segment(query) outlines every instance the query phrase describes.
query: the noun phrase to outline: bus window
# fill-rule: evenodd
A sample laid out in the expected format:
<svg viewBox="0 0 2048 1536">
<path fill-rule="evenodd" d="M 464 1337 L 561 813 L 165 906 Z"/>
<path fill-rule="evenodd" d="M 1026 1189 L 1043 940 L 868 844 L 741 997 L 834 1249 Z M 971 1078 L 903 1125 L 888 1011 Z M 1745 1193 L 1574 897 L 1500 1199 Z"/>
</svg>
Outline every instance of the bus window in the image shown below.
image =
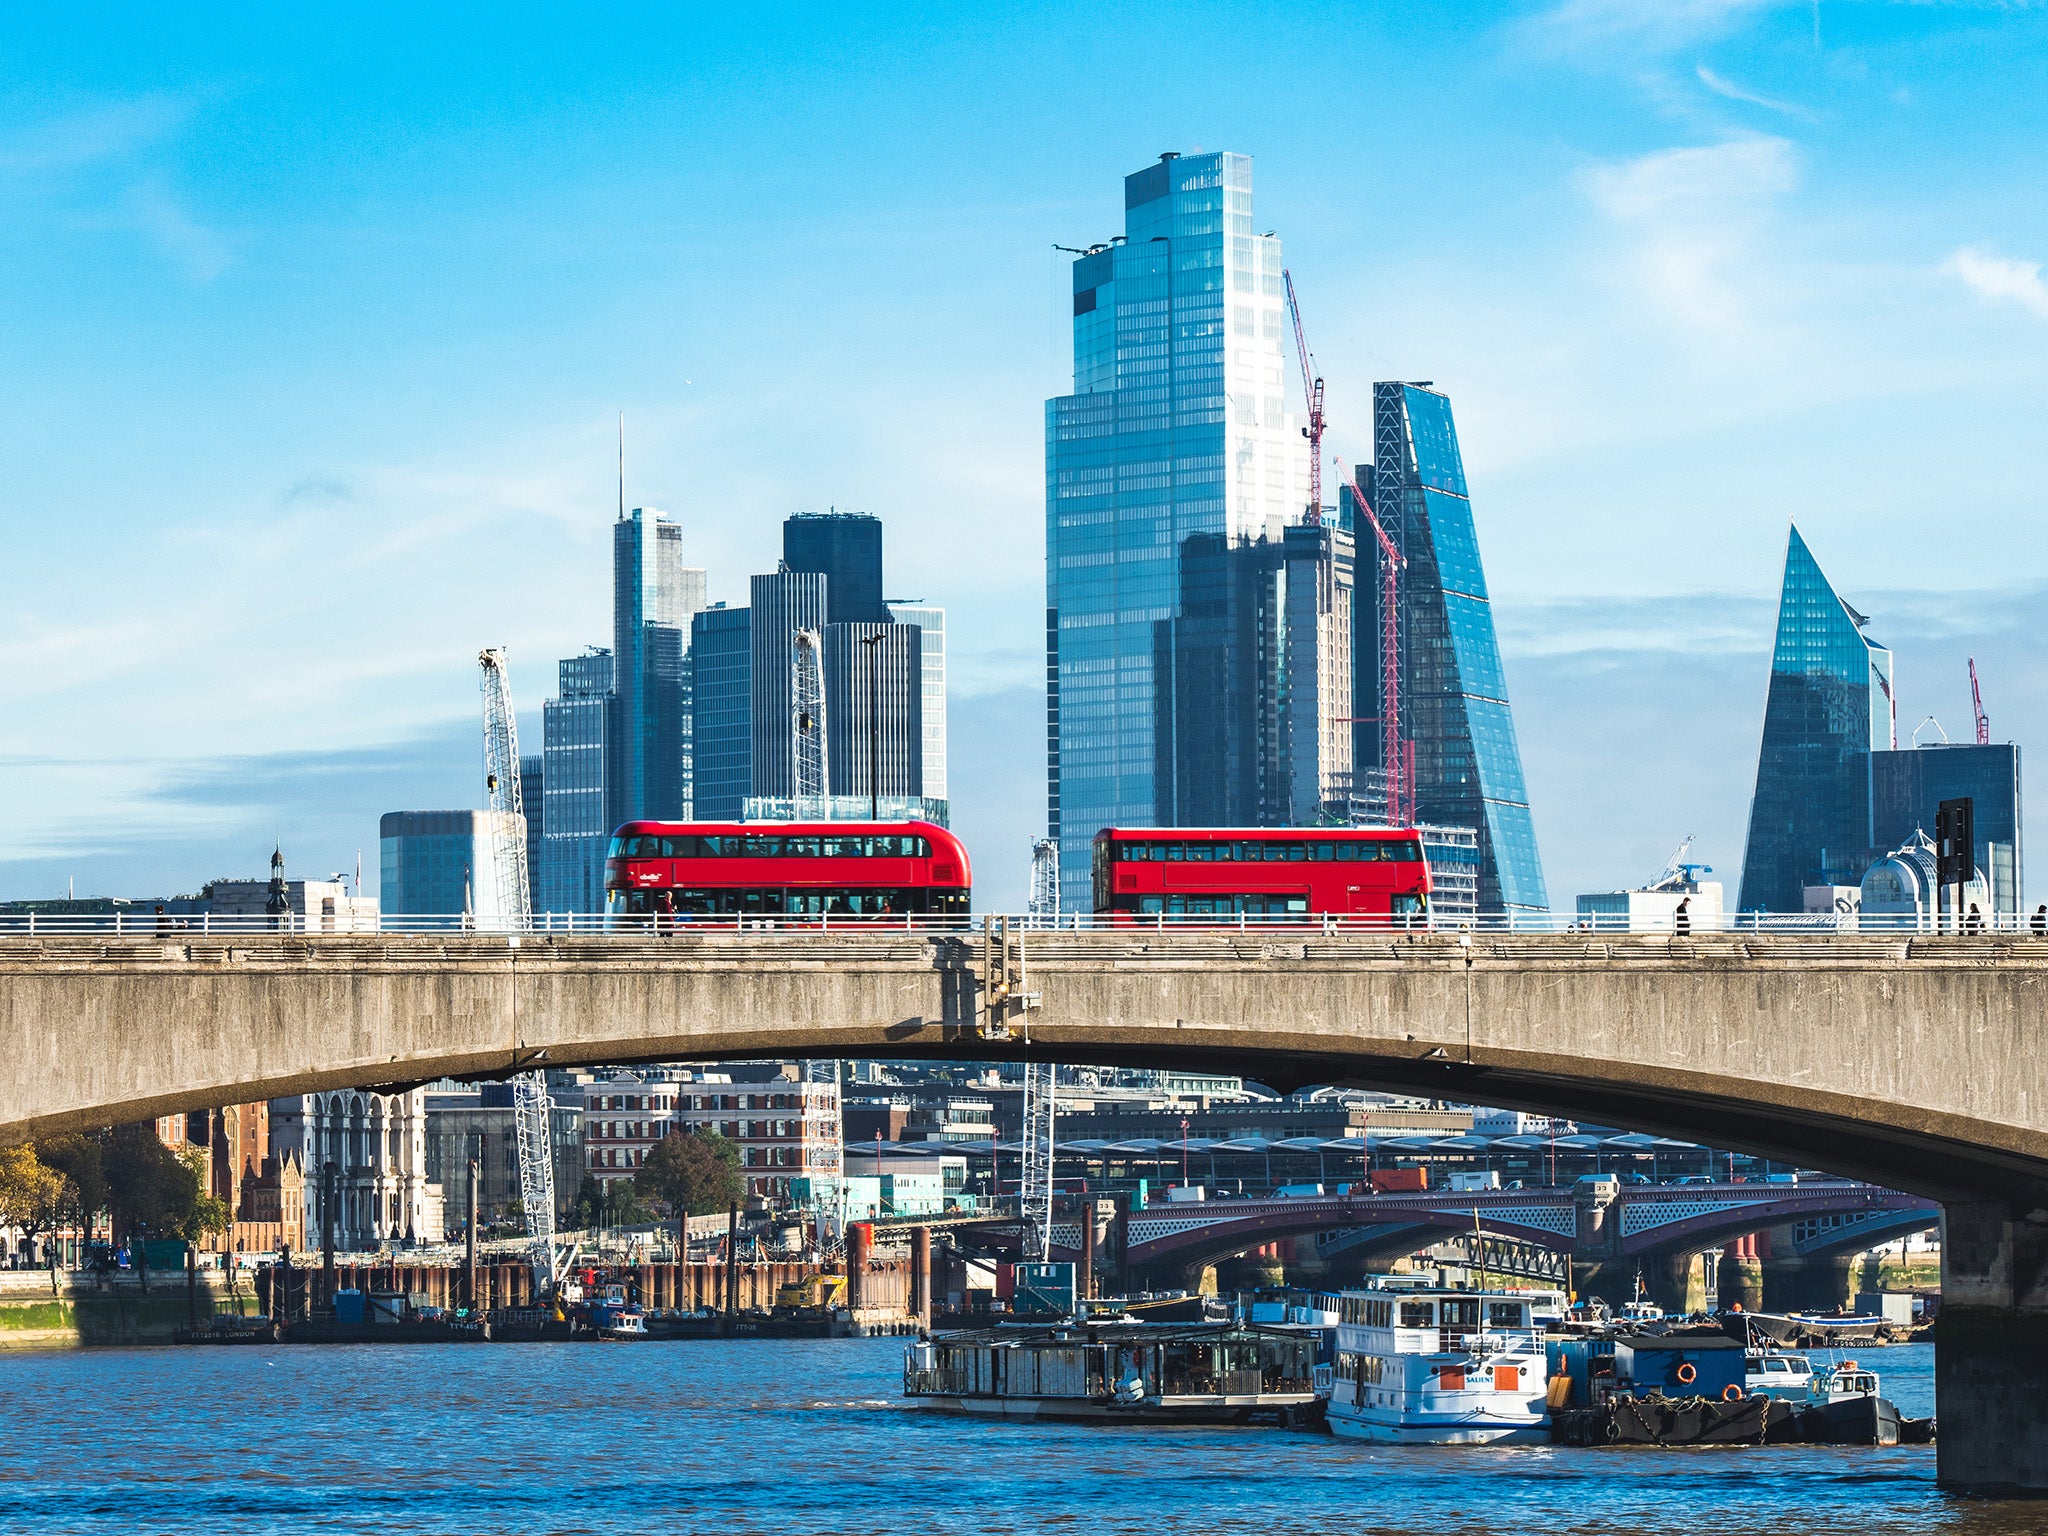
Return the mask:
<svg viewBox="0 0 2048 1536">
<path fill-rule="evenodd" d="M 1336 856 L 1334 843 L 1320 842 L 1314 845 L 1313 858 L 1321 862 L 1332 862 Z"/>
<path fill-rule="evenodd" d="M 1285 857 L 1288 862 L 1301 862 L 1306 860 L 1307 849 L 1306 845 L 1298 842 L 1283 844 L 1286 850 Z"/>
<path fill-rule="evenodd" d="M 1410 862 L 1422 862 L 1423 855 L 1420 845 L 1414 841 L 1405 841 L 1397 843 L 1385 845 L 1386 857 L 1395 860 Z"/>
</svg>

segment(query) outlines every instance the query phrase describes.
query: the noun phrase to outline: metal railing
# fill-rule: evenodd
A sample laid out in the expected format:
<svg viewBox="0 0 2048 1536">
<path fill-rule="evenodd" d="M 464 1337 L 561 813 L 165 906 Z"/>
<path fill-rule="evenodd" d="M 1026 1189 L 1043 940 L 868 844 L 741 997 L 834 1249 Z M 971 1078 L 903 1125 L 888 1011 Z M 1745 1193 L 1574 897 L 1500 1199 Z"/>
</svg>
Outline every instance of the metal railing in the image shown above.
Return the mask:
<svg viewBox="0 0 2048 1536">
<path fill-rule="evenodd" d="M 1170 913 L 952 914 L 848 914 L 717 915 L 584 913 L 537 913 L 524 919 L 438 914 L 157 914 L 144 910 L 80 914 L 0 911 L 0 938 L 84 935 L 179 942 L 196 937 L 342 938 L 387 935 L 665 938 L 700 933 L 981 935 L 1000 922 L 1014 933 L 1233 933 L 1285 937 L 1360 935 L 1427 937 L 1544 935 L 1691 938 L 1761 934 L 1841 935 L 1901 939 L 1937 936 L 2048 939 L 2048 913 L 1990 913 L 1939 922 L 1910 916 L 1748 912 L 1697 918 L 1680 927 L 1668 919 L 1632 922 L 1623 915 L 1520 912 L 1450 918 L 1423 914 L 1385 916 L 1309 913 L 1174 914 Z"/>
</svg>

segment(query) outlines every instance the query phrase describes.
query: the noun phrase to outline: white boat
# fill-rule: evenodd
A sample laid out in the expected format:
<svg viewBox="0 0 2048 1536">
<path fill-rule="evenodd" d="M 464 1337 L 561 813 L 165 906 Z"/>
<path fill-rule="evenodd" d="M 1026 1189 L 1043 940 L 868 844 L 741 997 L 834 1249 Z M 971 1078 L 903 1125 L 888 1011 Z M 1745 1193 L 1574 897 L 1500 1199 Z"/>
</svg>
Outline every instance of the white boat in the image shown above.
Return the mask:
<svg viewBox="0 0 2048 1536">
<path fill-rule="evenodd" d="M 1553 1312 L 1563 1298 L 1547 1292 L 1445 1289 L 1374 1289 L 1340 1292 L 1333 1381 L 1326 1409 L 1328 1427 L 1338 1437 L 1397 1444 L 1525 1443 L 1546 1440 L 1548 1367 L 1539 1313 Z"/>
<path fill-rule="evenodd" d="M 1803 1403 L 1809 1400 L 1809 1392 L 1815 1380 L 1813 1368 L 1807 1356 L 1767 1350 L 1750 1350 L 1745 1357 L 1745 1387 L 1750 1396 L 1761 1395 L 1784 1401 Z"/>
</svg>

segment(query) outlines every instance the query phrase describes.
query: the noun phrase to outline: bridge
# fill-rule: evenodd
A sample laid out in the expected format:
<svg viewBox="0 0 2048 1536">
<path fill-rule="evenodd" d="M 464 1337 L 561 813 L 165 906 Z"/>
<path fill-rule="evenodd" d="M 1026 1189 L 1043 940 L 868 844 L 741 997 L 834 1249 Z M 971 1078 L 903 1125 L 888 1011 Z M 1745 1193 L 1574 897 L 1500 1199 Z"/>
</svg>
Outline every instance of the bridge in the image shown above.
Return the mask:
<svg viewBox="0 0 2048 1536">
<path fill-rule="evenodd" d="M 1862 1179 L 1941 1203 L 1945 1212 L 1941 1470 L 1949 1486 L 2048 1488 L 2048 1160 L 2047 941 L 2021 935 L 1758 934 L 1626 935 L 1104 929 L 1032 933 L 991 920 L 986 932 L 702 930 L 669 935 L 174 935 L 0 939 L 0 1017 L 10 1049 L 0 1067 L 0 1138 L 17 1138 L 277 1094 L 504 1074 L 532 1066 L 807 1055 L 1044 1059 L 1243 1072 L 1283 1090 L 1318 1082 L 1390 1088 L 1658 1131 Z"/>
</svg>

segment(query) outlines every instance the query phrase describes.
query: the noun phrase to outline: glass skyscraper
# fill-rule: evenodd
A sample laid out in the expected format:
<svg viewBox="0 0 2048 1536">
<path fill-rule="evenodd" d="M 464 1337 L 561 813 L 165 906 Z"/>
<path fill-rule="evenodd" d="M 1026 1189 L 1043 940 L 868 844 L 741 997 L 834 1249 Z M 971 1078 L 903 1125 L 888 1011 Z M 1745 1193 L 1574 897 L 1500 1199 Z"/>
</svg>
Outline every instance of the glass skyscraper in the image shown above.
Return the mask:
<svg viewBox="0 0 2048 1536">
<path fill-rule="evenodd" d="M 701 610 L 692 625 L 693 813 L 698 820 L 737 821 L 752 789 L 752 659 L 751 614 L 747 607 L 729 608 L 722 604 Z"/>
<path fill-rule="evenodd" d="M 922 738 L 922 786 L 912 792 L 927 800 L 944 802 L 948 799 L 945 634 L 945 608 L 922 603 L 890 603 L 887 610 L 894 623 L 916 627 L 920 632 L 919 642 Z"/>
<path fill-rule="evenodd" d="M 1231 542 L 1279 533 L 1307 507 L 1307 462 L 1299 420 L 1288 408 L 1281 245 L 1276 236 L 1254 233 L 1250 157 L 1220 153 L 1167 156 L 1124 179 L 1125 232 L 1077 257 L 1072 268 L 1074 388 L 1046 405 L 1048 770 L 1049 832 L 1059 843 L 1064 902 L 1088 905 L 1090 841 L 1102 825 L 1155 825 L 1176 803 L 1174 658 L 1181 546 L 1194 535 L 1220 535 Z"/>
<path fill-rule="evenodd" d="M 2023 908 L 2022 871 L 2021 759 L 2019 746 L 2009 743 L 1983 744 L 1942 742 L 1872 753 L 1872 856 L 1878 856 L 1902 846 L 1916 832 L 1935 833 L 1937 809 L 1943 800 L 1967 797 L 1972 800 L 1976 871 L 1985 879 L 1994 913 L 2015 914 Z"/>
<path fill-rule="evenodd" d="M 1892 737 L 1893 655 L 1863 632 L 1868 621 L 1836 595 L 1795 526 L 1790 533 L 1738 908 L 1743 911 L 1797 912 L 1803 909 L 1805 885 L 1858 885 L 1871 856 L 1873 752 L 1890 748 Z"/>
<path fill-rule="evenodd" d="M 827 577 L 818 573 L 802 573 L 785 570 L 751 577 L 751 795 L 786 800 L 796 796 L 795 637 L 802 630 L 821 631 L 825 625 Z M 828 741 L 836 726 L 828 712 L 825 727 Z"/>
<path fill-rule="evenodd" d="M 1400 677 L 1402 737 L 1411 744 L 1415 819 L 1426 824 L 1478 833 L 1478 911 L 1547 911 L 1549 903 L 1450 401 L 1426 383 L 1384 382 L 1374 384 L 1374 464 L 1359 479 L 1406 564 L 1399 574 L 1401 643 L 1406 662 Z M 1354 513 L 1361 548 L 1371 547 L 1370 576 L 1359 579 L 1354 653 L 1358 716 L 1378 716 L 1381 690 L 1381 581 L 1385 558 L 1370 530 Z M 1361 770 L 1384 772 L 1381 729 L 1376 720 L 1358 721 L 1354 753 Z"/>
<path fill-rule="evenodd" d="M 783 524 L 783 564 L 789 571 L 821 574 L 828 578 L 826 623 L 889 623 L 883 593 L 882 525 L 879 519 L 865 513 L 793 514 Z"/>
<path fill-rule="evenodd" d="M 615 689 L 618 702 L 608 812 L 612 825 L 636 818 L 680 819 L 690 815 L 690 717 L 687 657 L 692 616 L 706 605 L 706 572 L 683 565 L 680 527 L 653 509 L 637 508 L 614 524 L 614 627 Z"/>
<path fill-rule="evenodd" d="M 607 817 L 606 784 L 617 705 L 613 695 L 613 657 L 607 649 L 591 648 L 582 656 L 561 660 L 558 671 L 558 696 L 544 702 L 543 806 L 539 859 L 532 867 L 534 911 L 597 913 L 605 908 L 603 866 L 612 823 Z"/>
</svg>

